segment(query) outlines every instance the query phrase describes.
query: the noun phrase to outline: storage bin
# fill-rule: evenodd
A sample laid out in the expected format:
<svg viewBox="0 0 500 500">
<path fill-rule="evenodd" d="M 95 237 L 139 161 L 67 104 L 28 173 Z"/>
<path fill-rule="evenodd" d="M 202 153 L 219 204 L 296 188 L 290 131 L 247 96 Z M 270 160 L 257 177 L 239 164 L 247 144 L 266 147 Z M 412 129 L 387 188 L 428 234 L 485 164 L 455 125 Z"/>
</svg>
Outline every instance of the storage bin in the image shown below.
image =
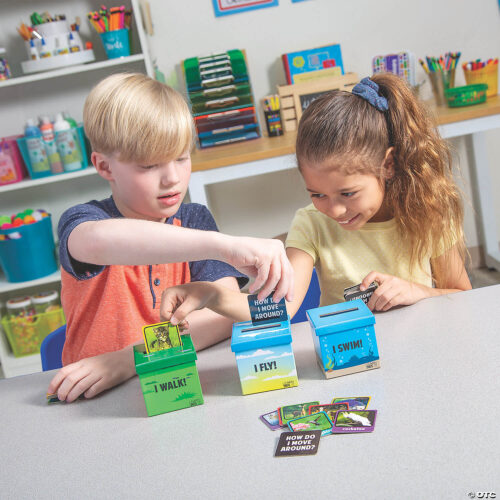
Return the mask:
<svg viewBox="0 0 500 500">
<path fill-rule="evenodd" d="M 233 324 L 231 345 L 231 349 L 235 354 L 242 390 L 244 395 L 298 386 L 298 380 L 292 346 L 291 326 L 289 319 L 285 321 L 265 324 L 257 327 L 249 321 Z"/>
<path fill-rule="evenodd" d="M 464 74 L 467 85 L 480 84 L 487 84 L 488 88 L 486 93 L 487 97 L 492 97 L 498 94 L 498 64 L 488 64 L 480 69 L 472 70 L 468 70 L 464 68 Z"/>
<path fill-rule="evenodd" d="M 8 229 L 0 229 L 0 235 L 6 235 L 8 239 L 0 239 L 0 264 L 6 276 L 7 281 L 16 283 L 40 278 L 56 272 L 57 266 L 55 255 L 55 247 L 52 230 L 51 217 L 48 216 L 37 222 Z"/>
<path fill-rule="evenodd" d="M 17 143 L 30 176 L 33 179 L 54 175 L 61 175 L 59 174 L 54 174 L 49 170 L 42 172 L 34 172 L 32 168 L 29 156 L 25 138 L 22 136 L 17 139 Z M 87 150 L 86 150 L 84 130 L 83 126 L 80 126 L 73 130 L 77 131 L 79 155 L 82 169 L 87 167 L 89 163 L 88 164 Z M 57 136 L 57 132 L 54 134 Z"/>
<path fill-rule="evenodd" d="M 47 335 L 56 329 L 65 324 L 65 319 L 62 308 L 60 307 L 50 311 L 34 315 L 13 317 L 5 316 L 1 320 L 3 328 L 15 357 L 19 357 L 39 353 L 41 343 Z"/>
<path fill-rule="evenodd" d="M 22 136 L 18 135 L 16 136 L 11 136 L 3 138 L 1 142 L 1 146 L 4 151 L 6 146 L 14 165 L 14 173 L 10 169 L 7 171 L 0 170 L 0 185 L 4 185 L 18 182 L 27 177 L 27 170 L 20 152 L 17 141 Z"/>
<path fill-rule="evenodd" d="M 134 345 L 134 356 L 135 368 L 139 378 L 148 416 L 152 416 L 181 409 L 203 404 L 203 396 L 195 361 L 197 357 L 190 335 L 182 335 L 182 346 L 157 351 L 148 354 L 144 345 Z"/>
<path fill-rule="evenodd" d="M 313 339 L 319 365 L 327 378 L 331 378 L 381 367 L 374 328 L 375 317 L 360 298 L 346 303 L 342 303 L 315 308 L 306 312 L 311 327 Z"/>
<path fill-rule="evenodd" d="M 449 107 L 462 107 L 481 103 L 486 101 L 487 97 L 487 91 L 488 85 L 484 84 L 475 84 L 473 85 L 469 85 L 448 89 L 445 90 L 445 96 Z"/>
<path fill-rule="evenodd" d="M 107 31 L 100 34 L 101 39 L 108 59 L 130 56 L 129 29 L 124 28 L 119 30 Z"/>
</svg>

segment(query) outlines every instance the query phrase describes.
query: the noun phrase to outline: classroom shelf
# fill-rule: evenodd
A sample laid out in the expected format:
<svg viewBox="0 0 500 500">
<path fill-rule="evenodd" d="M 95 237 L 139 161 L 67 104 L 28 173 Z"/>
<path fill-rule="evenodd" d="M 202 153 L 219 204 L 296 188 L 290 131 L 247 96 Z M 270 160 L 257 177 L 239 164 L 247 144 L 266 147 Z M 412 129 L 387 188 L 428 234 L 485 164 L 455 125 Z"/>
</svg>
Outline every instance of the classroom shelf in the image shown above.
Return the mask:
<svg viewBox="0 0 500 500">
<path fill-rule="evenodd" d="M 84 169 L 73 172 L 63 173 L 64 174 L 53 175 L 37 179 L 26 179 L 16 183 L 0 186 L 0 193 L 36 187 L 41 185 L 64 181 L 96 174 L 97 172 L 93 166 L 91 166 Z"/>
<path fill-rule="evenodd" d="M 59 270 L 54 273 L 39 279 L 34 280 L 15 283 L 8 282 L 3 274 L 0 274 L 0 294 L 6 293 L 12 291 L 25 289 L 31 287 L 47 284 L 54 283 L 58 283 L 61 278 L 61 274 Z"/>
<path fill-rule="evenodd" d="M 2 362 L 2 370 L 6 378 L 8 378 L 42 371 L 40 354 L 35 354 L 16 358 L 11 351 L 8 341 L 2 329 L 0 329 L 0 358 Z"/>
<path fill-rule="evenodd" d="M 60 69 L 19 77 L 13 78 L 0 82 L 0 89 L 6 87 L 25 84 L 58 77 L 84 72 L 117 66 L 145 60 L 144 53 L 135 55 L 86 64 L 65 67 Z"/>
</svg>

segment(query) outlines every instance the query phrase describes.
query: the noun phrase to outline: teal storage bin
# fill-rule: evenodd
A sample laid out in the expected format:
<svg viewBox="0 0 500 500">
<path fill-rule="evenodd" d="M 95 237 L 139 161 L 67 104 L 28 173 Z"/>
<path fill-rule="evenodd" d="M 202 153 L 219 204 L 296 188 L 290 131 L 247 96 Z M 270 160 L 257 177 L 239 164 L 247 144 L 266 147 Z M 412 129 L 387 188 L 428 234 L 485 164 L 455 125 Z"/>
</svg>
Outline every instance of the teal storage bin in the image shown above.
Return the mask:
<svg viewBox="0 0 500 500">
<path fill-rule="evenodd" d="M 21 137 L 16 140 L 23 159 L 26 166 L 30 177 L 33 179 L 55 175 L 61 175 L 59 174 L 54 174 L 50 171 L 42 172 L 34 172 L 32 168 L 25 137 Z M 80 153 L 81 165 L 81 169 L 86 168 L 89 164 L 89 160 L 87 155 L 86 142 L 83 125 L 78 127 L 77 126 L 78 144 Z"/>
<path fill-rule="evenodd" d="M 16 232 L 20 237 L 13 239 L 0 239 L 0 264 L 6 277 L 7 281 L 14 283 L 37 279 L 54 273 L 58 270 L 55 254 L 55 247 L 52 230 L 51 217 L 48 216 L 37 222 L 30 224 L 8 229 L 0 229 L 0 235 L 11 235 Z"/>
</svg>

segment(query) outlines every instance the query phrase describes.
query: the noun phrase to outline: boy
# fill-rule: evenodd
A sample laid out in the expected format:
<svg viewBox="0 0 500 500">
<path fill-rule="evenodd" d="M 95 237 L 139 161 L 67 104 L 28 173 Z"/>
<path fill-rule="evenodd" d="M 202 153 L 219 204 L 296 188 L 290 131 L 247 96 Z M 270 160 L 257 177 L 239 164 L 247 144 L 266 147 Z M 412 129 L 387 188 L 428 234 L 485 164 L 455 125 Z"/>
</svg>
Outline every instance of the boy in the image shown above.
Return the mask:
<svg viewBox="0 0 500 500">
<path fill-rule="evenodd" d="M 63 352 L 63 367 L 50 383 L 48 390 L 69 403 L 83 394 L 89 398 L 135 375 L 132 346 L 142 340 L 142 325 L 159 322 L 160 292 L 167 287 L 192 281 L 212 281 L 236 291 L 248 280 L 241 272 L 257 277 L 252 289 L 262 288 L 258 296 L 266 297 L 277 284 L 274 299 L 292 295 L 293 275 L 282 245 L 279 241 L 232 237 L 220 234 L 208 209 L 198 204 L 182 204 L 188 185 L 191 170 L 190 151 L 193 140 L 193 123 L 187 104 L 176 91 L 142 74 L 115 74 L 101 81 L 89 94 L 84 107 L 84 127 L 92 146 L 91 160 L 100 175 L 110 183 L 112 197 L 72 207 L 63 214 L 58 226 L 62 280 L 61 298 L 67 321 L 66 339 Z M 205 308 L 190 317 L 190 332 L 197 349 L 202 349 L 228 337 L 231 330 L 231 321 Z"/>
</svg>

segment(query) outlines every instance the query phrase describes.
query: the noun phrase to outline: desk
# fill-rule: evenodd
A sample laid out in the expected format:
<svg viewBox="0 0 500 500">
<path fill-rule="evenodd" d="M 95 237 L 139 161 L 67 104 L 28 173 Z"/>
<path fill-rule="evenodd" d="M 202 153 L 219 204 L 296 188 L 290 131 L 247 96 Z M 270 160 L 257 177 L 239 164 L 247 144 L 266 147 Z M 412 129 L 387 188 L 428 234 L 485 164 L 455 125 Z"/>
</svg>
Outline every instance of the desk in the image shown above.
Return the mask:
<svg viewBox="0 0 500 500">
<path fill-rule="evenodd" d="M 93 400 L 47 406 L 44 393 L 54 371 L 1 380 L 2 424 L 0 428 L 1 498 L 15 498 L 232 498 L 358 498 L 369 499 L 434 498 L 466 499 L 468 492 L 493 491 L 500 495 L 499 459 L 500 435 L 498 431 L 500 382 L 499 363 L 500 285 L 429 299 L 408 307 L 376 315 L 376 328 L 382 368 L 326 381 L 317 366 L 311 335 L 307 323 L 293 325 L 293 342 L 300 387 L 242 397 L 234 356 L 227 341 L 199 354 L 198 367 L 205 399 L 205 405 L 148 418 L 137 377 Z M 317 456 L 274 458 L 279 431 L 270 431 L 257 417 L 281 405 L 314 400 L 329 402 L 334 396 L 372 396 L 370 407 L 379 411 L 374 433 L 362 435 L 333 435 L 322 438 Z"/>
<path fill-rule="evenodd" d="M 192 158 L 192 173 L 189 189 L 191 201 L 209 205 L 205 189 L 208 185 L 297 167 L 294 155 L 296 132 L 287 132 L 283 136 L 272 138 L 265 137 L 247 142 L 194 151 Z M 484 104 L 460 108 L 437 107 L 430 102 L 429 105 L 435 116 L 441 135 L 446 138 L 471 135 L 472 141 L 473 167 L 476 173 L 481 228 L 482 232 L 481 239 L 485 252 L 486 266 L 500 269 L 500 252 L 498 244 L 499 238 L 497 233 L 498 223 L 494 203 L 495 188 L 492 183 L 487 158 L 484 131 L 500 128 L 500 96 L 490 97 Z M 291 221 L 294 214 L 290 214 Z"/>
</svg>

